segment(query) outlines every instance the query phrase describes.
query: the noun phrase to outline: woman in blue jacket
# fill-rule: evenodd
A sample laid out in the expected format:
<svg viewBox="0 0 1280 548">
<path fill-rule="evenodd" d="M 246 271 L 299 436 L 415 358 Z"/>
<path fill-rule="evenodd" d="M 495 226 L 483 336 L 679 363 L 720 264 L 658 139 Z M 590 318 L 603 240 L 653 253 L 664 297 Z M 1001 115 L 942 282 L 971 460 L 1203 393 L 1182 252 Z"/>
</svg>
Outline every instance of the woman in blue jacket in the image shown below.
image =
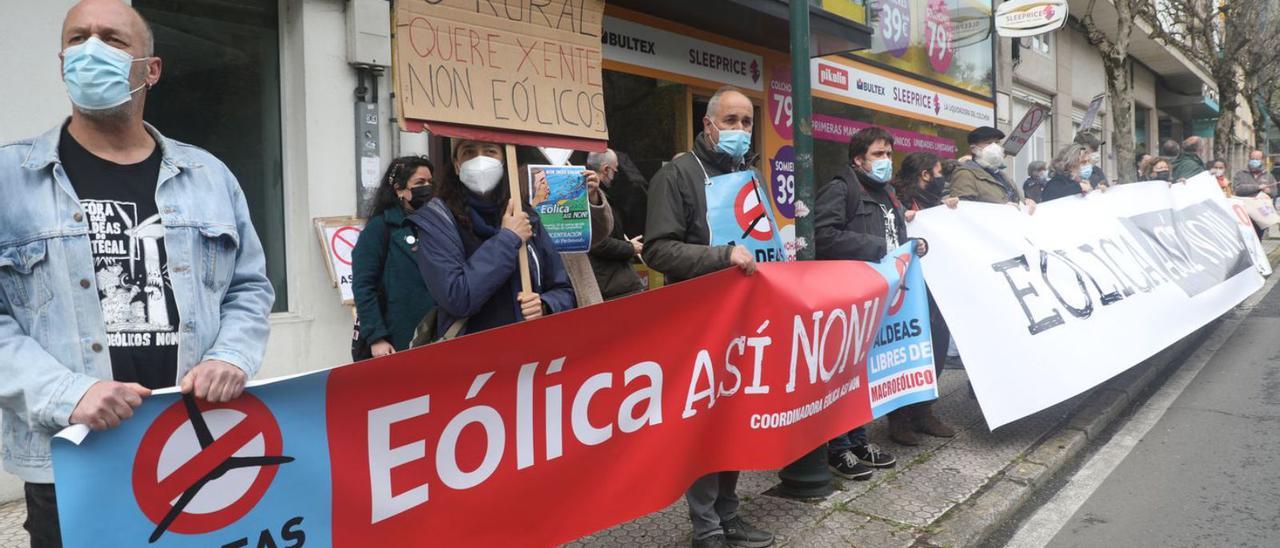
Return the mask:
<svg viewBox="0 0 1280 548">
<path fill-rule="evenodd" d="M 452 158 L 457 176 L 437 184 L 436 197 L 409 218 L 418 227 L 421 240 L 416 256 L 422 277 L 437 302 L 437 333 L 446 333 L 458 322 L 465 322 L 459 334 L 473 333 L 575 308 L 574 292 L 559 255 L 535 213 L 527 212 L 518 198 L 511 198 L 506 176 L 503 145 L 462 139 L 454 142 Z M 521 242 L 527 242 L 533 288 L 528 294 L 521 291 L 518 259 Z"/>
<path fill-rule="evenodd" d="M 434 165 L 424 157 L 404 157 L 393 160 L 383 177 L 368 215 L 368 220 L 352 253 L 353 292 L 359 320 L 359 343 L 352 355 L 355 360 L 386 356 L 408 348 L 416 327 L 435 304 L 418 271 L 415 256 L 419 238 L 408 218 L 413 211 L 423 206 L 432 197 Z"/>
</svg>

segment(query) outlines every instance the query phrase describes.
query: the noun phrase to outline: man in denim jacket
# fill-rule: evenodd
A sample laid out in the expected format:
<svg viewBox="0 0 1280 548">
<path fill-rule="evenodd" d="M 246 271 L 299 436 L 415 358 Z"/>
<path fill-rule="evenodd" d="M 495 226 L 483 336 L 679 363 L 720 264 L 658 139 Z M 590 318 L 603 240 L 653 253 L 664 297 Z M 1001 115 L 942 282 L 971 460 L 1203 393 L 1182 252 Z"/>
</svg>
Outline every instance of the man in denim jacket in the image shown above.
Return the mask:
<svg viewBox="0 0 1280 548">
<path fill-rule="evenodd" d="M 39 137 L 0 147 L 0 363 L 0 407 L 3 411 L 3 468 L 27 482 L 28 529 L 34 546 L 60 546 L 49 437 L 71 423 L 106 430 L 129 418 L 150 389 L 178 385 L 183 392 L 214 403 L 236 399 L 262 363 L 274 294 L 265 272 L 265 259 L 239 184 L 224 164 L 202 149 L 167 139 L 142 120 L 147 90 L 159 80 L 162 62 L 154 56 L 151 30 L 138 13 L 118 0 L 83 0 L 68 12 L 62 32 L 63 75 L 74 108 L 70 120 Z"/>
</svg>

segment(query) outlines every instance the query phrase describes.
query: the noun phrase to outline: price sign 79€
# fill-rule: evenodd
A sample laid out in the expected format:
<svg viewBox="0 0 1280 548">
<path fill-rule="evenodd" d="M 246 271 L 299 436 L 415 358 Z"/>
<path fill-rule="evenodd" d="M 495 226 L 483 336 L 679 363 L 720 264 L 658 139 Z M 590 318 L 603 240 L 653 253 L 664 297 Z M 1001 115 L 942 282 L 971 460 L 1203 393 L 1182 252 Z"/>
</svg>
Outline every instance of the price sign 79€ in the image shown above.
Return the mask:
<svg viewBox="0 0 1280 548">
<path fill-rule="evenodd" d="M 945 0 L 929 0 L 925 25 L 927 52 L 930 64 L 934 70 L 940 73 L 946 73 L 951 66 L 954 54 L 954 49 L 951 20 L 948 7 Z"/>
</svg>

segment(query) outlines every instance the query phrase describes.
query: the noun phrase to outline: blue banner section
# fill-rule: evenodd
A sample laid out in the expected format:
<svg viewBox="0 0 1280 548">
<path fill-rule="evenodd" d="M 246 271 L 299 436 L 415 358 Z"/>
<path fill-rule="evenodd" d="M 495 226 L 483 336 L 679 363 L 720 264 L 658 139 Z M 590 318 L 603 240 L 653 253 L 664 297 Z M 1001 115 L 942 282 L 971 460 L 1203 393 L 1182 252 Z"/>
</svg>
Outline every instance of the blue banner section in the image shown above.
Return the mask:
<svg viewBox="0 0 1280 548">
<path fill-rule="evenodd" d="M 773 210 L 763 193 L 759 192 L 758 177 L 754 171 L 750 170 L 721 175 L 708 179 L 705 189 L 707 201 L 707 218 L 710 231 L 710 242 L 712 246 L 741 245 L 750 250 L 758 262 L 777 262 L 786 261 L 782 241 L 773 214 Z"/>
<path fill-rule="evenodd" d="M 103 539 L 130 539 L 128 546 L 200 547 L 323 546 L 331 536 L 331 474 L 325 416 L 327 372 L 249 389 L 244 396 L 227 404 L 208 404 L 174 394 L 149 397 L 112 435 L 88 435 L 77 449 L 66 439 L 55 439 L 52 448 L 56 465 L 56 489 L 64 546 L 103 546 Z M 115 499 L 102 500 L 101 493 L 119 493 Z"/>
<path fill-rule="evenodd" d="M 867 362 L 869 396 L 874 417 L 879 418 L 900 407 L 938 398 L 934 354 L 932 347 L 927 292 L 920 264 L 914 256 L 916 242 L 912 241 L 890 252 L 882 262 L 871 263 L 890 283 L 890 301 L 887 306 Z"/>
</svg>

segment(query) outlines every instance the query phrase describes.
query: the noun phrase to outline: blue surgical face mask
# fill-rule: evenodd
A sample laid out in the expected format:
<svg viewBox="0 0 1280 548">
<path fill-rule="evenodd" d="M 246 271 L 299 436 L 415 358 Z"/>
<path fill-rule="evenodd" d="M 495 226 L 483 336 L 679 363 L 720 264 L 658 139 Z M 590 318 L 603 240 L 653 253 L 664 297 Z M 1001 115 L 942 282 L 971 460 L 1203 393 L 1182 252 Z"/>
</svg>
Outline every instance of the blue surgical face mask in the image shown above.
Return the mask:
<svg viewBox="0 0 1280 548">
<path fill-rule="evenodd" d="M 1091 177 L 1093 170 L 1094 165 L 1090 164 L 1085 164 L 1081 166 L 1080 175 L 1081 180 L 1087 180 Z"/>
<path fill-rule="evenodd" d="M 871 168 L 867 173 L 875 180 L 882 183 L 888 181 L 892 175 L 892 161 L 889 157 L 872 161 Z"/>
<path fill-rule="evenodd" d="M 149 58 L 134 59 L 129 53 L 106 44 L 93 35 L 83 43 L 66 48 L 63 53 L 63 77 L 71 100 L 79 109 L 93 111 L 115 108 L 131 100 L 132 94 L 143 88 L 145 84 L 131 90 L 129 86 L 129 76 L 133 63 Z"/>
<path fill-rule="evenodd" d="M 736 159 L 740 159 L 744 157 L 750 149 L 751 141 L 751 132 L 742 130 L 732 129 L 720 129 L 717 127 L 719 135 L 717 146 L 718 150 Z"/>
<path fill-rule="evenodd" d="M 1256 171 L 1261 170 L 1263 166 L 1263 162 L 1261 160 L 1251 159 L 1248 162 L 1249 168 Z"/>
</svg>

